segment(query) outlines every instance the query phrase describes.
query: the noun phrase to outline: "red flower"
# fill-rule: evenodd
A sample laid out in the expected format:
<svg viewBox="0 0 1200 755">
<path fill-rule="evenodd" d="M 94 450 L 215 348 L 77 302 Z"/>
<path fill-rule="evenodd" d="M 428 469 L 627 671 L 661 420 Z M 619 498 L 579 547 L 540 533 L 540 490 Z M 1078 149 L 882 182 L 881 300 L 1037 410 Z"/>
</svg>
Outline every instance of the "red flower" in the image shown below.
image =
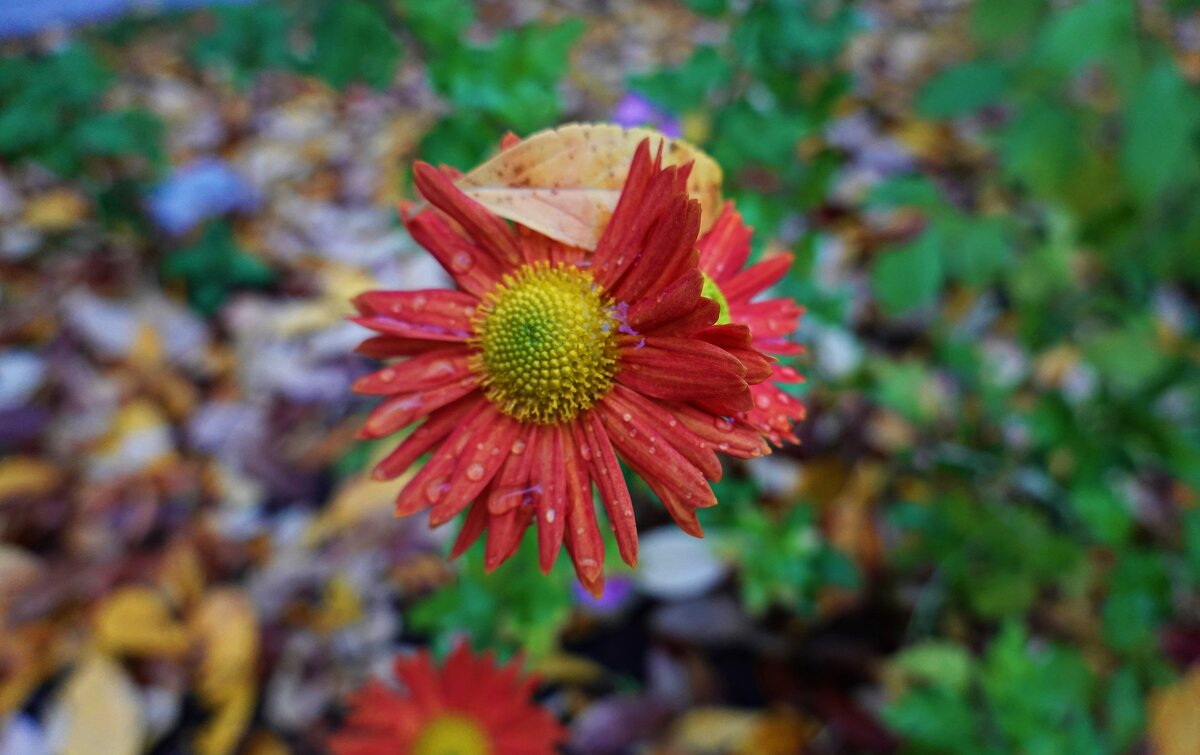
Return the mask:
<svg viewBox="0 0 1200 755">
<path fill-rule="evenodd" d="M 395 661 L 395 672 L 408 694 L 400 694 L 378 682 L 370 683 L 355 695 L 345 729 L 332 737 L 328 744 L 335 755 L 552 755 L 566 732 L 550 714 L 531 700 L 537 682 L 534 677 L 518 680 L 519 669 L 516 661 L 497 668 L 490 655 L 474 656 L 464 642 L 451 653 L 439 674 L 427 651 Z"/>
<path fill-rule="evenodd" d="M 404 220 L 413 237 L 436 257 L 457 283 L 457 290 L 370 292 L 356 298 L 359 323 L 381 334 L 367 340 L 359 350 L 371 356 L 409 358 L 357 381 L 356 391 L 390 396 L 370 414 L 360 436 L 383 437 L 425 419 L 373 472 L 378 479 L 396 478 L 429 450 L 435 453 L 397 496 L 397 515 L 409 515 L 429 507 L 434 527 L 468 510 L 453 552 L 456 556 L 487 531 L 485 566 L 492 570 L 513 553 L 528 525 L 536 520 L 541 568 L 548 571 L 565 544 L 582 584 L 597 595 L 603 590 L 603 546 L 592 504 L 592 484 L 598 489 L 624 560 L 632 566 L 637 560 L 636 522 L 617 456 L 648 483 L 683 530 L 701 536 L 695 509 L 717 503 L 706 480 L 720 479 L 718 451 L 745 458 L 770 451 L 758 433 L 729 419 L 754 408 L 748 386 L 771 376 L 770 360 L 755 349 L 746 325 L 716 324 L 720 305 L 701 296 L 704 285 L 696 250 L 700 207 L 684 193 L 689 168 L 662 168 L 661 157 L 651 160 L 647 139 L 636 150 L 620 200 L 592 255 L 499 219 L 457 189 L 450 178 L 425 163 L 414 167 L 415 185 L 432 207 Z"/>
<path fill-rule="evenodd" d="M 723 312 L 722 320 L 749 325 L 755 348 L 774 354 L 793 355 L 803 353 L 803 347 L 787 340 L 804 310 L 791 299 L 781 298 L 753 301 L 754 297 L 779 281 L 790 268 L 793 258 L 790 253 L 776 254 L 743 270 L 749 255 L 752 229 L 747 227 L 731 203 L 726 203 L 713 227 L 698 242 L 701 269 L 705 275 L 705 294 L 720 302 Z M 802 382 L 803 378 L 790 366 L 773 364 L 770 379 L 750 387 L 755 405 L 739 418 L 779 445 L 784 441 L 799 442 L 793 431 L 793 423 L 805 418 L 806 408 L 795 398 L 777 386 L 778 382 Z"/>
</svg>

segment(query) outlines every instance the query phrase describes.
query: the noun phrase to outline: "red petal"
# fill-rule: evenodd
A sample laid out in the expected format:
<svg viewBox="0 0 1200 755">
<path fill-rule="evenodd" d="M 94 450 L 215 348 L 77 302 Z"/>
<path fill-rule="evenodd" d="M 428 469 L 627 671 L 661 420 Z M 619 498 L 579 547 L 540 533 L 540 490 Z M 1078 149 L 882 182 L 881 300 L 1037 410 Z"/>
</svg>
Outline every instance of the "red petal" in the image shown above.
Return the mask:
<svg viewBox="0 0 1200 755">
<path fill-rule="evenodd" d="M 603 540 L 600 534 L 592 501 L 591 496 L 571 496 L 567 515 L 565 539 L 578 577 L 585 586 L 595 585 L 602 580 L 604 557 L 604 549 Z"/>
<path fill-rule="evenodd" d="M 793 256 L 789 253 L 782 253 L 766 259 L 736 274 L 720 283 L 721 291 L 728 301 L 739 300 L 747 300 L 776 283 L 785 276 L 792 264 Z"/>
<path fill-rule="evenodd" d="M 715 446 L 719 452 L 742 458 L 758 457 L 771 451 L 758 433 L 748 428 L 739 426 L 724 416 L 715 416 L 696 407 L 683 404 L 672 404 L 667 407 L 679 420 L 682 424 L 697 435 Z"/>
<path fill-rule="evenodd" d="M 482 252 L 470 241 L 453 228 L 447 220 L 432 210 L 425 210 L 412 217 L 404 217 L 405 226 L 414 240 L 431 254 L 465 292 L 481 297 L 494 288 L 500 279 L 501 265 Z"/>
<path fill-rule="evenodd" d="M 631 264 L 623 277 L 609 288 L 610 295 L 617 301 L 633 302 L 647 295 L 655 295 L 664 287 L 698 265 L 698 256 L 693 252 L 700 223 L 700 206 L 698 201 L 688 199 L 687 194 L 678 194 L 670 198 L 657 221 L 650 228 L 639 248 L 641 252 L 636 264 Z"/>
<path fill-rule="evenodd" d="M 355 392 L 368 395 L 383 395 L 423 391 L 459 380 L 470 372 L 469 360 L 470 350 L 456 348 L 440 348 L 409 359 L 401 363 L 389 366 L 358 379 L 352 387 Z"/>
<path fill-rule="evenodd" d="M 678 278 L 655 296 L 640 299 L 631 305 L 627 314 L 628 325 L 636 331 L 643 334 L 665 323 L 686 316 L 696 309 L 702 300 L 703 277 L 699 271 L 694 269 Z"/>
<path fill-rule="evenodd" d="M 397 336 L 383 335 L 368 337 L 355 349 L 357 353 L 377 359 L 383 359 L 420 354 L 433 349 L 444 347 L 444 343 L 435 341 L 417 340 Z"/>
<path fill-rule="evenodd" d="M 791 299 L 779 298 L 750 303 L 741 302 L 730 304 L 730 316 L 733 321 L 747 325 L 753 333 L 756 340 L 768 337 L 790 336 L 796 328 L 797 322 L 804 310 Z"/>
<path fill-rule="evenodd" d="M 456 559 L 473 545 L 483 533 L 487 527 L 489 517 L 487 512 L 486 503 L 482 500 L 476 500 L 470 507 L 457 536 L 450 555 L 450 559 Z"/>
<path fill-rule="evenodd" d="M 520 424 L 500 412 L 490 404 L 470 422 L 473 429 L 465 445 L 465 453 L 460 456 L 454 471 L 452 487 L 436 504 L 430 512 L 430 525 L 436 527 L 457 515 L 487 487 L 508 455 L 521 429 Z"/>
<path fill-rule="evenodd" d="M 515 237 L 507 224 L 476 201 L 468 197 L 454 185 L 453 181 L 426 163 L 419 162 L 414 165 L 414 183 L 419 192 L 433 205 L 447 214 L 463 228 L 479 248 L 507 267 L 518 265 L 521 260 Z"/>
<path fill-rule="evenodd" d="M 643 476 L 649 484 L 656 480 L 664 487 L 676 492 L 693 507 L 715 505 L 716 500 L 701 471 L 663 439 L 645 419 L 613 402 L 610 394 L 597 406 L 597 411 L 610 439 L 624 460 L 646 472 Z"/>
<path fill-rule="evenodd" d="M 714 449 L 713 445 L 704 440 L 681 424 L 668 409 L 621 385 L 615 385 L 609 398 L 621 411 L 628 411 L 640 414 L 646 418 L 652 426 L 660 428 L 666 440 L 693 465 L 701 470 L 706 479 L 715 482 L 721 479 L 723 470 Z"/>
<path fill-rule="evenodd" d="M 676 336 L 689 336 L 713 325 L 720 315 L 720 307 L 718 303 L 706 298 L 700 298 L 694 308 L 680 317 L 645 329 L 641 331 L 641 335 Z"/>
<path fill-rule="evenodd" d="M 539 498 L 537 510 L 537 528 L 539 551 L 539 564 L 543 573 L 549 573 L 560 551 L 570 502 L 566 493 L 569 487 L 578 487 L 578 478 L 568 478 L 567 473 L 573 471 L 566 468 L 563 438 L 565 430 L 558 426 L 551 426 L 539 434 L 542 448 L 536 449 L 533 477 L 543 488 L 543 493 Z"/>
<path fill-rule="evenodd" d="M 619 551 L 623 561 L 632 567 L 636 566 L 638 558 L 638 545 L 637 528 L 631 498 L 613 448 L 600 420 L 595 411 L 589 411 L 575 426 L 575 442 L 581 458 L 587 461 L 617 541 Z"/>
<path fill-rule="evenodd" d="M 616 374 L 616 380 L 646 395 L 669 400 L 686 400 L 706 397 L 745 394 L 749 400 L 744 377 L 746 370 L 742 363 L 723 349 L 700 340 L 671 337 L 650 336 L 634 341 L 636 337 L 624 336 L 617 341 L 620 345 L 619 368 Z"/>
<path fill-rule="evenodd" d="M 476 390 L 476 376 L 468 375 L 455 382 L 421 392 L 394 396 L 384 401 L 371 412 L 357 435 L 361 438 L 379 438 L 390 434 L 441 407 L 447 405 Z"/>
<path fill-rule="evenodd" d="M 532 509 L 528 507 L 516 507 L 500 515 L 492 515 L 489 524 L 485 555 L 485 571 L 489 573 L 513 555 L 519 546 L 521 538 L 528 526 L 532 515 Z"/>
<path fill-rule="evenodd" d="M 744 224 L 741 215 L 736 210 L 732 202 L 726 202 L 717 220 L 707 233 L 699 239 L 697 245 L 700 256 L 700 267 L 709 277 L 719 284 L 742 268 L 749 256 L 751 248 L 752 229 Z"/>
<path fill-rule="evenodd" d="M 466 397 L 431 413 L 428 419 L 408 436 L 403 442 L 386 457 L 376 465 L 372 473 L 373 479 L 380 480 L 393 479 L 403 473 L 423 454 L 444 438 L 457 426 L 470 420 L 486 403 L 482 396 L 475 395 Z"/>
</svg>

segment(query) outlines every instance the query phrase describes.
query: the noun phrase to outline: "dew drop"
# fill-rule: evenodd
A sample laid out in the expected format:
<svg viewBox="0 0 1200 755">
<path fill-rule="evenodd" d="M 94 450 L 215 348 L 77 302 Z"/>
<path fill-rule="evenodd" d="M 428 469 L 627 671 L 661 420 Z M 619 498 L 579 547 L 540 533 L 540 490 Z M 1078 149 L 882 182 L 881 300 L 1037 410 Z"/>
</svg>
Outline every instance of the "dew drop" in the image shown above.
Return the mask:
<svg viewBox="0 0 1200 755">
<path fill-rule="evenodd" d="M 677 420 L 673 418 L 669 420 L 668 425 L 673 428 L 676 427 L 678 423 Z"/>
<path fill-rule="evenodd" d="M 474 258 L 468 252 L 460 252 L 455 254 L 451 261 L 451 270 L 458 273 L 464 273 L 470 269 L 474 263 Z"/>
<path fill-rule="evenodd" d="M 760 393 L 755 399 L 756 405 L 760 408 L 765 409 L 769 407 L 771 402 L 770 397 L 765 394 Z"/>
<path fill-rule="evenodd" d="M 655 446 L 651 445 L 648 449 L 649 454 L 656 454 L 657 450 Z"/>
<path fill-rule="evenodd" d="M 716 417 L 714 420 L 714 425 L 716 429 L 726 432 L 732 431 L 733 423 L 730 419 L 722 417 Z"/>
<path fill-rule="evenodd" d="M 592 457 L 592 449 L 588 446 L 585 445 L 580 447 L 580 456 L 585 460 L 590 460 Z"/>
<path fill-rule="evenodd" d="M 555 510 L 551 509 L 545 513 L 545 519 L 547 523 L 553 523 L 556 518 L 556 514 Z"/>
<path fill-rule="evenodd" d="M 396 372 L 391 369 L 386 369 L 379 373 L 379 378 L 381 381 L 386 383 L 391 382 L 396 379 Z"/>
<path fill-rule="evenodd" d="M 412 300 L 411 305 L 412 309 L 416 310 L 420 310 L 424 309 L 428 302 L 427 298 L 423 295 L 418 295 Z"/>
<path fill-rule="evenodd" d="M 485 471 L 483 465 L 478 463 L 472 463 L 466 471 L 466 476 L 473 481 L 479 481 L 483 476 Z"/>
<path fill-rule="evenodd" d="M 622 419 L 626 422 L 630 422 L 632 418 L 632 416 L 629 412 L 625 412 L 622 416 Z"/>
<path fill-rule="evenodd" d="M 513 443 L 511 450 L 512 454 L 517 455 L 522 454 L 526 447 L 526 443 L 522 440 L 518 440 Z"/>
<path fill-rule="evenodd" d="M 450 485 L 442 479 L 432 481 L 426 488 L 425 492 L 427 500 L 431 503 L 435 503 L 450 489 Z"/>
<path fill-rule="evenodd" d="M 724 452 L 729 450 L 730 446 L 729 442 L 721 442 L 718 446 L 719 449 Z"/>
</svg>

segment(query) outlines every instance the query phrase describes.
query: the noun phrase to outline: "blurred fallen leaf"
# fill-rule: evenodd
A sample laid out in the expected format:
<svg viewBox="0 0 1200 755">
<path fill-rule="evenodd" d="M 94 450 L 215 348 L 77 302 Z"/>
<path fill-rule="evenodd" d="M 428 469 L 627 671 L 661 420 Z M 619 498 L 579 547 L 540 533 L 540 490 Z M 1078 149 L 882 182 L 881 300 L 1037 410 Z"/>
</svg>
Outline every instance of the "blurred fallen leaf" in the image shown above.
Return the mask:
<svg viewBox="0 0 1200 755">
<path fill-rule="evenodd" d="M 326 585 L 324 597 L 319 610 L 314 618 L 313 627 L 317 632 L 332 633 L 357 621 L 362 617 L 363 608 L 360 594 L 349 581 L 336 575 Z"/>
<path fill-rule="evenodd" d="M 179 657 L 188 650 L 189 638 L 184 626 L 174 618 L 162 595 L 148 587 L 128 587 L 113 593 L 98 608 L 95 621 L 96 639 L 100 648 L 113 655 L 126 654 L 141 656 Z"/>
<path fill-rule="evenodd" d="M 201 649 L 202 656 L 196 688 L 203 701 L 213 710 L 213 715 L 195 738 L 195 751 L 201 755 L 227 755 L 233 752 L 251 717 L 257 695 L 256 680 L 259 649 L 258 623 L 252 603 L 242 591 L 231 588 L 213 590 L 203 600 L 191 618 L 193 637 Z"/>
<path fill-rule="evenodd" d="M 548 684 L 586 685 L 598 682 L 603 679 L 606 673 L 602 666 L 585 657 L 564 652 L 554 652 L 530 664 L 529 670 Z"/>
<path fill-rule="evenodd" d="M 758 712 L 723 708 L 701 708 L 687 712 L 676 721 L 672 729 L 671 742 L 673 747 L 683 752 L 694 753 L 726 753 L 739 750 L 741 743 L 748 741 L 755 731 L 759 716 Z"/>
<path fill-rule="evenodd" d="M 33 457 L 11 457 L 0 461 L 0 500 L 20 496 L 35 496 L 47 494 L 58 484 L 60 477 L 58 470 L 49 463 Z"/>
<path fill-rule="evenodd" d="M 1184 678 L 1172 685 L 1158 690 L 1151 695 L 1147 703 L 1148 713 L 1148 733 L 1155 755 L 1194 755 L 1200 751 L 1200 709 L 1200 665 L 1194 665 Z"/>
<path fill-rule="evenodd" d="M 313 521 L 305 534 L 306 545 L 312 547 L 337 534 L 362 522 L 378 519 L 385 520 L 393 518 L 394 503 L 396 491 L 403 487 L 416 472 L 410 469 L 397 482 L 382 484 L 363 475 L 350 480 L 338 492 L 334 498 Z M 386 455 L 386 450 L 382 450 L 373 461 Z"/>
<path fill-rule="evenodd" d="M 170 547 L 164 555 L 159 565 L 158 582 L 167 599 L 177 608 L 186 608 L 199 601 L 202 596 L 205 585 L 204 570 L 195 546 L 189 541 L 180 541 Z"/>
<path fill-rule="evenodd" d="M 593 250 L 619 198 L 633 154 L 640 141 L 650 136 L 652 150 L 664 139 L 664 163 L 671 166 L 695 161 L 688 183 L 689 194 L 700 201 L 702 209 L 702 233 L 715 221 L 720 205 L 721 170 L 712 158 L 684 141 L 668 139 L 648 129 L 626 129 L 610 124 L 572 124 L 538 133 L 503 151 L 462 177 L 457 183 L 465 193 L 501 217 L 512 220 L 566 244 Z"/>
<path fill-rule="evenodd" d="M 809 740 L 819 731 L 819 726 L 815 721 L 787 708 L 780 708 L 765 712 L 759 716 L 748 736 L 737 745 L 733 752 L 737 755 L 793 755 L 804 752 Z"/>
<path fill-rule="evenodd" d="M 56 750 L 63 755 L 134 755 L 141 752 L 145 734 L 145 722 L 136 687 L 122 668 L 101 652 L 94 650 L 85 656 L 65 683 L 58 699 L 55 717 L 63 728 L 62 746 Z"/>
<path fill-rule="evenodd" d="M 62 231 L 75 226 L 85 218 L 89 210 L 87 200 L 75 191 L 67 189 L 55 189 L 30 200 L 26 206 L 21 220 L 25 224 L 43 231 Z"/>
</svg>

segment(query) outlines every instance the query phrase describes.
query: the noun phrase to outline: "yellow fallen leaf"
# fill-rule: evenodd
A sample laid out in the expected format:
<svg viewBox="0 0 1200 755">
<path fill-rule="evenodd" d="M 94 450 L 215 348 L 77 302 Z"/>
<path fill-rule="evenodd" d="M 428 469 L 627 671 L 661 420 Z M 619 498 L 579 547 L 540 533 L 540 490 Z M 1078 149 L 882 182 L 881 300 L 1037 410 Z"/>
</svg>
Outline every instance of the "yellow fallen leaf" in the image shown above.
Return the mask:
<svg viewBox="0 0 1200 755">
<path fill-rule="evenodd" d="M 198 755 L 233 755 L 237 750 L 237 746 L 253 713 L 256 691 L 251 685 L 244 685 L 233 692 L 231 696 L 216 706 L 213 714 L 205 723 L 196 736 L 194 742 L 194 752 Z"/>
<path fill-rule="evenodd" d="M 334 576 L 326 585 L 324 599 L 314 618 L 313 627 L 317 632 L 328 633 L 336 631 L 359 620 L 362 615 L 362 601 L 357 591 L 352 584 L 343 578 Z"/>
<path fill-rule="evenodd" d="M 0 460 L 0 500 L 21 495 L 36 496 L 50 492 L 58 483 L 60 476 L 55 467 L 39 459 L 31 457 L 12 457 Z"/>
<path fill-rule="evenodd" d="M 749 735 L 737 745 L 733 752 L 737 755 L 789 755 L 804 752 L 807 744 L 820 728 L 815 721 L 787 708 L 778 708 L 766 712 L 760 715 Z"/>
<path fill-rule="evenodd" d="M 255 678 L 259 647 L 257 618 L 250 600 L 242 591 L 230 587 L 209 592 L 191 618 L 192 635 L 202 652 L 197 689 L 203 699 L 210 704 L 218 704 L 237 697 Z"/>
<path fill-rule="evenodd" d="M 253 733 L 246 742 L 242 751 L 244 755 L 290 755 L 291 750 L 285 742 L 277 736 L 267 731 L 260 730 Z"/>
<path fill-rule="evenodd" d="M 602 679 L 606 673 L 603 667 L 584 657 L 563 652 L 553 652 L 548 655 L 530 662 L 528 669 L 548 684 L 583 685 L 595 683 Z"/>
<path fill-rule="evenodd" d="M 396 494 L 415 474 L 415 470 L 408 470 L 397 480 L 385 485 L 364 475 L 352 479 L 345 484 L 311 524 L 305 534 L 305 542 L 311 548 L 327 539 L 364 521 L 379 520 L 385 521 L 394 518 L 394 503 Z M 381 446 L 378 452 L 372 454 L 371 466 L 385 456 L 390 449 Z"/>
<path fill-rule="evenodd" d="M 144 587 L 128 587 L 117 591 L 106 599 L 97 610 L 95 622 L 96 640 L 101 649 L 111 654 L 127 654 L 139 656 L 180 657 L 189 647 L 189 638 L 184 626 L 174 618 L 162 595 L 153 589 Z"/>
<path fill-rule="evenodd" d="M 671 744 L 679 751 L 691 753 L 727 753 L 733 751 L 753 735 L 758 721 L 759 713 L 752 711 L 713 707 L 693 709 L 676 720 L 671 733 Z"/>
<path fill-rule="evenodd" d="M 650 129 L 626 129 L 612 124 L 570 124 L 555 129 L 538 132 L 472 170 L 457 182 L 460 189 L 496 214 L 564 243 L 586 249 L 594 249 L 617 203 L 635 149 L 642 140 L 649 137 L 654 150 L 662 139 L 664 163 L 672 166 L 694 161 L 687 192 L 702 203 L 702 232 L 712 225 L 720 208 L 721 169 L 712 158 L 684 141 L 670 139 Z"/>
<path fill-rule="evenodd" d="M 87 214 L 89 209 L 87 201 L 80 194 L 68 189 L 55 189 L 32 199 L 26 206 L 22 218 L 23 223 L 43 231 L 59 231 L 68 229 L 78 224 Z"/>
<path fill-rule="evenodd" d="M 58 700 L 58 710 L 65 727 L 64 743 L 58 751 L 64 755 L 134 755 L 142 751 L 146 727 L 136 688 L 123 669 L 100 651 L 92 650 L 85 656 L 66 682 Z"/>
<path fill-rule="evenodd" d="M 1186 676 L 1174 684 L 1156 691 L 1150 697 L 1147 703 L 1148 713 L 1148 733 L 1155 755 L 1196 755 L 1200 750 L 1200 665 L 1194 665 Z"/>
<path fill-rule="evenodd" d="M 158 585 L 172 605 L 184 610 L 197 602 L 202 597 L 205 586 L 204 570 L 195 545 L 186 541 L 180 541 L 171 546 L 160 561 L 157 577 Z"/>
</svg>

